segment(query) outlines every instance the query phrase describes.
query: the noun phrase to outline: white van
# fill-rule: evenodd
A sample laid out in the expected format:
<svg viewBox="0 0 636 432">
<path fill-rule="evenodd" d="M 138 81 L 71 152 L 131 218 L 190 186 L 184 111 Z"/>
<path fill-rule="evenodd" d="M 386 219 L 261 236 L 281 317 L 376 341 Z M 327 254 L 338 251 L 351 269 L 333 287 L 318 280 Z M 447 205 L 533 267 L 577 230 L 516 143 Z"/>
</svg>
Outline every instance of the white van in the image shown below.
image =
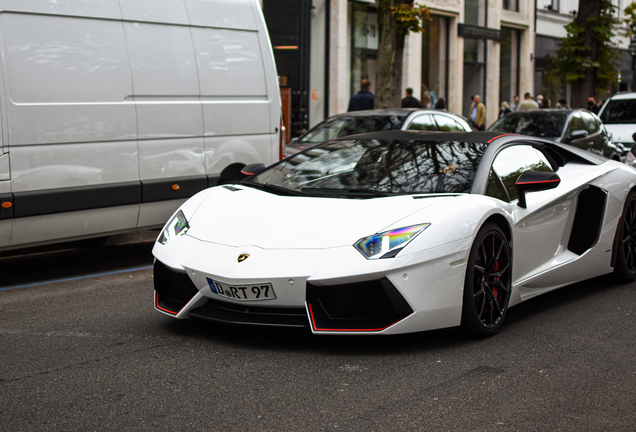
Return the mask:
<svg viewBox="0 0 636 432">
<path fill-rule="evenodd" d="M 281 156 L 280 96 L 274 59 L 259 0 L 75 0 L 55 1 L 33 0 L 0 0 L 0 250 L 100 236 L 161 226 L 187 197 L 238 172 L 244 165 L 257 162 L 272 163 Z"/>
</svg>

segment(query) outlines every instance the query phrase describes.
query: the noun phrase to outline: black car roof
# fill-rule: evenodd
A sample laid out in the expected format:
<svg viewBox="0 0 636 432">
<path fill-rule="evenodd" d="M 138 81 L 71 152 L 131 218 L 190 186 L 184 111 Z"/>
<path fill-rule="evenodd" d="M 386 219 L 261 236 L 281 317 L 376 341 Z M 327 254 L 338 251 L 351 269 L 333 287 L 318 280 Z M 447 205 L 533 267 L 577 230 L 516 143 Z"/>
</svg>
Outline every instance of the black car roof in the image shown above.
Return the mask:
<svg viewBox="0 0 636 432">
<path fill-rule="evenodd" d="M 372 132 L 348 136 L 334 139 L 334 141 L 342 141 L 363 139 L 394 140 L 429 141 L 479 143 L 490 144 L 498 138 L 522 139 L 523 141 L 536 143 L 536 145 L 552 147 L 554 151 L 558 152 L 564 160 L 578 160 L 579 162 L 597 165 L 605 162 L 607 159 L 599 155 L 568 145 L 556 143 L 548 140 L 536 137 L 518 134 L 487 131 L 467 132 L 441 132 L 391 130 L 385 131 Z M 511 140 L 506 139 L 502 142 L 498 142 L 496 147 L 504 145 Z"/>
<path fill-rule="evenodd" d="M 328 119 L 332 118 L 347 117 L 361 117 L 378 116 L 397 115 L 401 115 L 406 116 L 414 112 L 433 112 L 437 111 L 433 109 L 417 108 L 390 108 L 388 109 L 377 109 L 371 110 L 355 111 L 337 114 L 329 117 Z"/>
<path fill-rule="evenodd" d="M 481 132 L 436 132 L 401 130 L 392 130 L 388 131 L 381 131 L 365 133 L 338 138 L 336 140 L 366 139 L 397 140 L 436 141 L 455 141 L 475 143 L 489 143 L 499 137 L 516 135 L 522 138 L 522 135 L 506 133 L 485 131 Z"/>
</svg>

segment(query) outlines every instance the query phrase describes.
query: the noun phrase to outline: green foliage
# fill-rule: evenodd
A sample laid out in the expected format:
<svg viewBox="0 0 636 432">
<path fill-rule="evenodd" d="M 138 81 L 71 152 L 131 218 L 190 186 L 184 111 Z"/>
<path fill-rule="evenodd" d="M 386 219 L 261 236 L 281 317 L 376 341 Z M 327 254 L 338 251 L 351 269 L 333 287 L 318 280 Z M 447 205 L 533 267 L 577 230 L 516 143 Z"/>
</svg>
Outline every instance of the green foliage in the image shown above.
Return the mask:
<svg viewBox="0 0 636 432">
<path fill-rule="evenodd" d="M 630 5 L 625 8 L 624 13 L 625 17 L 622 21 L 627 24 L 629 28 L 626 34 L 629 37 L 634 35 L 634 31 L 632 30 L 633 26 L 636 26 L 636 2 L 632 2 Z"/>
<path fill-rule="evenodd" d="M 597 56 L 593 58 L 591 48 L 585 42 L 585 27 L 579 26 L 574 20 L 566 26 L 567 36 L 563 39 L 557 52 L 557 56 L 548 68 L 549 78 L 554 81 L 565 79 L 568 84 L 585 79 L 588 71 L 593 68 L 596 73 L 596 88 L 605 90 L 617 82 L 617 67 L 618 52 L 612 45 L 611 39 L 614 35 L 613 31 L 614 25 L 618 23 L 615 17 L 615 6 L 608 0 L 603 0 L 600 16 L 586 17 L 593 34 L 594 39 L 598 41 L 599 45 Z"/>
<path fill-rule="evenodd" d="M 419 32 L 423 33 L 425 31 L 421 24 L 426 20 L 431 20 L 429 9 L 423 5 L 415 5 L 407 3 L 401 3 L 396 6 L 389 6 L 391 13 L 395 18 L 397 22 L 397 31 L 401 33 L 414 32 Z"/>
</svg>

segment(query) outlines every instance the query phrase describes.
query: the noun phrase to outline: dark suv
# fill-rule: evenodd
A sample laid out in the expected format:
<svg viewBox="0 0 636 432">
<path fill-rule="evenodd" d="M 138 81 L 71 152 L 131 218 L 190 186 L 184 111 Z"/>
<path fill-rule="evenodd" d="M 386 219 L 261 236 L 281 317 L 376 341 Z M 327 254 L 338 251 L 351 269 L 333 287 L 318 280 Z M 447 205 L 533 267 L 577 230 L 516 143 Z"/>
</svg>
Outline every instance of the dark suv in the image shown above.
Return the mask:
<svg viewBox="0 0 636 432">
<path fill-rule="evenodd" d="M 600 154 L 608 158 L 620 161 L 623 151 L 614 144 L 601 121 L 596 115 L 585 109 L 537 109 L 533 110 L 518 111 L 511 113 L 499 119 L 487 129 L 487 130 L 505 133 L 516 133 L 545 138 L 561 143 L 568 144 Z"/>
</svg>

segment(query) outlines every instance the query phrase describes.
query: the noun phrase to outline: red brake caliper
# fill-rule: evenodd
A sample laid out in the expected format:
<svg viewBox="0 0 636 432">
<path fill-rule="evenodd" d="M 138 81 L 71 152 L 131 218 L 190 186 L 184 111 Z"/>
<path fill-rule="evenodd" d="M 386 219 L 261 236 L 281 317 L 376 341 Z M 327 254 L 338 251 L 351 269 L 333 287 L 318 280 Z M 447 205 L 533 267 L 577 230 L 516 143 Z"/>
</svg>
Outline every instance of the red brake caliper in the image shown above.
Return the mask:
<svg viewBox="0 0 636 432">
<path fill-rule="evenodd" d="M 496 260 L 492 269 L 492 272 L 498 272 L 500 268 L 500 267 L 497 261 Z M 492 288 L 493 295 L 496 299 L 498 295 L 498 287 L 494 286 Z M 500 277 L 495 277 L 494 276 L 493 281 L 500 281 Z"/>
<path fill-rule="evenodd" d="M 500 266 L 499 265 L 497 261 L 496 260 L 493 266 L 490 271 L 492 273 L 499 271 Z M 491 290 L 492 288 L 493 297 L 496 299 L 498 296 L 498 287 L 492 285 Z M 501 277 L 494 277 L 493 276 L 492 281 L 499 281 Z M 484 307 L 483 313 L 487 313 L 487 307 L 485 304 Z"/>
</svg>

